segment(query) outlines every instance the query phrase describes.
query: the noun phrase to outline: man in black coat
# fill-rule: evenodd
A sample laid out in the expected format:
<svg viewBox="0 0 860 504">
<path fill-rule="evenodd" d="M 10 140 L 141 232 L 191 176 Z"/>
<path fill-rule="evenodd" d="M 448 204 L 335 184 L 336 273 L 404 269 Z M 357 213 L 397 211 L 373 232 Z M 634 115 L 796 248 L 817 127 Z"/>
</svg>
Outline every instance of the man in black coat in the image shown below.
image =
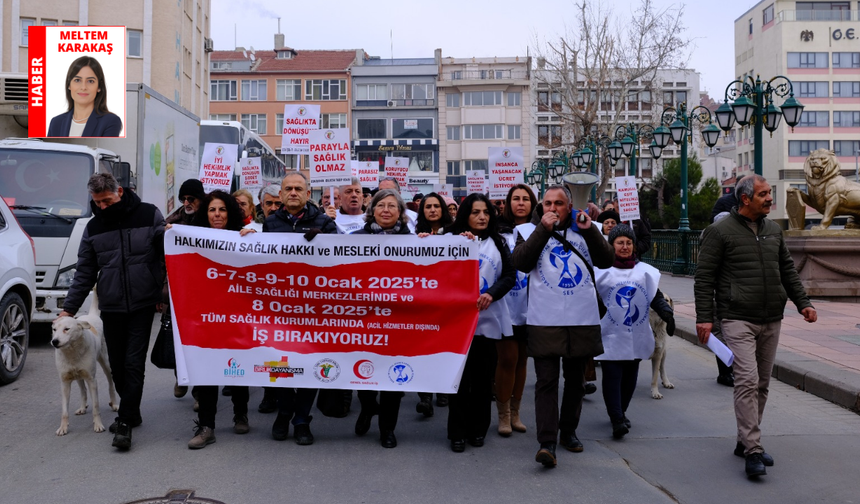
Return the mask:
<svg viewBox="0 0 860 504">
<path fill-rule="evenodd" d="M 282 181 L 280 195 L 283 206 L 267 217 L 263 224 L 263 232 L 305 233 L 306 238 L 311 239 L 318 233 L 337 234 L 337 227 L 334 221 L 314 205 L 308 202 L 311 194 L 308 179 L 299 171 L 288 174 Z M 272 427 L 272 437 L 278 441 L 286 440 L 291 420 L 294 427 L 294 438 L 298 445 L 311 445 L 314 439 L 309 427 L 311 419 L 310 412 L 317 393 L 317 389 L 278 388 L 276 392 L 278 407 L 278 415 Z"/>
<path fill-rule="evenodd" d="M 118 417 L 110 429 L 115 434 L 112 445 L 126 451 L 131 445 L 131 430 L 142 422 L 140 406 L 144 381 L 144 371 L 154 313 L 159 306 L 162 296 L 164 263 L 163 238 L 165 222 L 160 211 L 152 204 L 144 203 L 130 190 L 119 187 L 117 180 L 110 174 L 100 173 L 90 177 L 88 184 L 94 217 L 88 223 L 81 239 L 75 275 L 59 317 L 75 315 L 98 280 L 99 306 L 113 379 L 121 399 Z"/>
</svg>

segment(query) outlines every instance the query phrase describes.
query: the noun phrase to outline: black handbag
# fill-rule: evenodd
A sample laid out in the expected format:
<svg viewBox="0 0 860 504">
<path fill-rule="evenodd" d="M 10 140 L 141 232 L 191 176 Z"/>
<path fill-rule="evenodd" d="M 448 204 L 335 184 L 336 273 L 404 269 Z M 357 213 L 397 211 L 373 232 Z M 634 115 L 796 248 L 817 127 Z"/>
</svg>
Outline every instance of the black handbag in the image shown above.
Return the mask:
<svg viewBox="0 0 860 504">
<path fill-rule="evenodd" d="M 554 237 L 560 242 L 561 242 L 565 250 L 574 252 L 585 265 L 591 277 L 595 292 L 600 318 L 602 319 L 608 310 L 603 301 L 597 289 L 595 274 L 592 266 L 573 244 L 569 241 L 557 231 L 553 231 Z"/>
<path fill-rule="evenodd" d="M 161 369 L 176 369 L 174 345 L 172 325 L 172 318 L 168 307 L 165 307 L 161 317 L 161 325 L 151 352 L 150 359 L 153 365 Z"/>
</svg>

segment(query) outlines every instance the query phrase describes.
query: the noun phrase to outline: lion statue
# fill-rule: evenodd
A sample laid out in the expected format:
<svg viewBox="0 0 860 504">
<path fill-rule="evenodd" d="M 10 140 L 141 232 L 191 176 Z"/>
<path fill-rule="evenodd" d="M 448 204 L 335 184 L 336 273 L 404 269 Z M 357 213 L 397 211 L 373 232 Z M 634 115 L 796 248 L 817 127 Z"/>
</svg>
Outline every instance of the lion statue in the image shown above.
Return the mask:
<svg viewBox="0 0 860 504">
<path fill-rule="evenodd" d="M 819 149 L 810 153 L 804 164 L 808 194 L 791 187 L 787 192 L 790 197 L 796 191 L 804 203 L 820 212 L 823 216 L 820 225 L 813 226 L 812 230 L 820 230 L 827 229 L 831 224 L 834 217 L 842 215 L 852 216 L 854 220 L 845 227 L 860 228 L 860 183 L 848 180 L 841 173 L 841 168 L 835 153 L 827 149 Z"/>
</svg>

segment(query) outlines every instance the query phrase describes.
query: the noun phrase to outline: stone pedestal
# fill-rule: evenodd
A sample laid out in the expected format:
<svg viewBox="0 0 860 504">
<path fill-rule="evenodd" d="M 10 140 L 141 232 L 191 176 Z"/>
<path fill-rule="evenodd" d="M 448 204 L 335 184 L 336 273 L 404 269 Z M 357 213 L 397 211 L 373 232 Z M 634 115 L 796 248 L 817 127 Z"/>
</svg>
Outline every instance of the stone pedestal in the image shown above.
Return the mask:
<svg viewBox="0 0 860 504">
<path fill-rule="evenodd" d="M 801 231 L 784 231 L 785 240 L 805 288 L 810 297 L 838 302 L 849 302 L 860 303 L 860 230 L 801 230 Z"/>
</svg>

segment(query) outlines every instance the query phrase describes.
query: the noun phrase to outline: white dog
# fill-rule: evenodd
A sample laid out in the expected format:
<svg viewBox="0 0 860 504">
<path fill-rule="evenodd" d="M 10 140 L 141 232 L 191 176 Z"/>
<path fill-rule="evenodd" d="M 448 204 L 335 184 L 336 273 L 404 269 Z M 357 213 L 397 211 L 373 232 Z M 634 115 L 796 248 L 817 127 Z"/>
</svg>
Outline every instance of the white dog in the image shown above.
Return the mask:
<svg viewBox="0 0 860 504">
<path fill-rule="evenodd" d="M 675 387 L 669 380 L 665 370 L 666 348 L 666 339 L 668 335 L 666 328 L 666 324 L 654 310 L 650 310 L 649 320 L 655 339 L 655 348 L 651 358 L 652 370 L 651 393 L 653 399 L 662 399 L 662 395 L 658 390 L 658 376 L 662 378 L 662 383 L 664 388 L 671 389 Z M 663 294 L 669 305 L 674 308 L 673 301 L 668 295 Z"/>
<path fill-rule="evenodd" d="M 60 437 L 68 432 L 69 414 L 68 408 L 72 381 L 77 381 L 81 392 L 81 407 L 75 411 L 76 416 L 86 414 L 87 404 L 87 387 L 92 398 L 94 432 L 103 432 L 105 428 L 100 417 L 96 363 L 100 364 L 106 376 L 109 385 L 110 405 L 113 411 L 118 411 L 118 404 L 107 353 L 97 299 L 94 293 L 92 304 L 89 313 L 78 318 L 68 317 L 60 317 L 52 323 L 52 344 L 55 348 L 55 361 L 61 379 L 62 397 L 62 411 L 61 424 L 55 433 Z"/>
</svg>

